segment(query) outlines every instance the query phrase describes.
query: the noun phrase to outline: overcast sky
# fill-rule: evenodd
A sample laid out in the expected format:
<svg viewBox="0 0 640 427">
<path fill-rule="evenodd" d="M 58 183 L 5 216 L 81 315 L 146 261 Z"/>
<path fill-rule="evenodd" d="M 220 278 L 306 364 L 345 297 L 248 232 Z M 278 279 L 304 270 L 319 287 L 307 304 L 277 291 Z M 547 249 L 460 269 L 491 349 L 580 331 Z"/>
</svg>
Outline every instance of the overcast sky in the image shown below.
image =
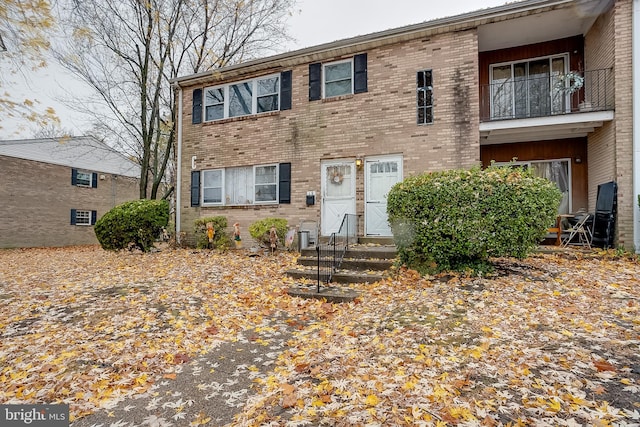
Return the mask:
<svg viewBox="0 0 640 427">
<path fill-rule="evenodd" d="M 296 10 L 289 21 L 289 32 L 296 40 L 283 50 L 288 51 L 355 36 L 422 22 L 504 4 L 506 0 L 309 0 L 299 0 Z M 58 99 L 70 97 L 67 92 L 72 89 L 75 93 L 84 90 L 81 84 L 72 84 L 72 78 L 53 64 L 47 68 L 36 73 L 26 70 L 28 81 L 18 83 L 18 87 L 9 88 L 14 99 L 35 98 L 44 106 L 50 106 L 54 108 L 61 119 L 62 128 L 71 130 L 76 135 L 82 135 L 88 126 L 81 115 L 68 109 Z M 10 139 L 29 138 L 32 134 L 32 126 L 28 123 L 10 122 L 5 119 L 1 122 L 0 139 Z"/>
</svg>

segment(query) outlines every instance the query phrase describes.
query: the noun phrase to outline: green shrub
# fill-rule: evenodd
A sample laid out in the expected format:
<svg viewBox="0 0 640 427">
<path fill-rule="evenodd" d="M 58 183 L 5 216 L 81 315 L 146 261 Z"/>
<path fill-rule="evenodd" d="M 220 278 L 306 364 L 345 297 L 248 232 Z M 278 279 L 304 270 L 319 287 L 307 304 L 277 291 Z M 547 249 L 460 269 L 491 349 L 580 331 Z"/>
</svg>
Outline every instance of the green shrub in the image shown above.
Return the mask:
<svg viewBox="0 0 640 427">
<path fill-rule="evenodd" d="M 279 247 L 284 247 L 284 241 L 288 228 L 288 223 L 286 219 L 278 218 L 266 218 L 255 222 L 249 226 L 249 232 L 252 238 L 256 240 L 262 247 L 270 247 L 270 242 L 269 235 L 271 227 L 275 226 L 278 236 L 279 243 L 278 244 Z"/>
<path fill-rule="evenodd" d="M 488 257 L 511 256 L 525 258 L 540 242 L 555 219 L 562 194 L 554 183 L 546 179 L 534 177 L 531 171 L 516 168 L 491 166 L 483 171 L 478 167 L 468 170 L 454 170 L 424 174 L 408 178 L 392 187 L 388 197 L 388 215 L 398 249 L 399 261 L 423 273 L 451 270 L 482 272 L 489 264 Z"/>
<path fill-rule="evenodd" d="M 209 247 L 209 243 L 207 233 L 207 228 L 206 224 L 210 222 L 213 224 L 214 230 L 215 232 L 213 240 L 213 248 L 220 249 L 228 249 L 231 245 L 231 239 L 227 232 L 227 218 L 223 216 L 217 216 L 213 217 L 205 217 L 197 219 L 194 223 L 194 231 L 196 239 L 196 246 L 200 249 Z"/>
<path fill-rule="evenodd" d="M 110 250 L 117 250 L 135 247 L 148 252 L 153 246 L 154 241 L 159 237 L 163 227 L 168 224 L 169 214 L 169 203 L 165 200 L 137 200 L 123 203 L 115 207 L 102 216 L 96 223 L 94 229 L 97 238 L 103 249 Z"/>
</svg>

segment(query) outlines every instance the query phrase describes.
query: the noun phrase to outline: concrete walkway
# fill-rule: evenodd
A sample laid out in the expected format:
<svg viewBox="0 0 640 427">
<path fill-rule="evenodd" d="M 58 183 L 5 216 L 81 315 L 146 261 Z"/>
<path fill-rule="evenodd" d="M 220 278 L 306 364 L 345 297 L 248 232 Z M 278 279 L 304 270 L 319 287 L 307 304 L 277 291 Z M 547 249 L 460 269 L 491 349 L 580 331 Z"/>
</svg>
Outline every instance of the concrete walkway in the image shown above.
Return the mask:
<svg viewBox="0 0 640 427">
<path fill-rule="evenodd" d="M 146 393 L 130 397 L 119 403 L 114 407 L 100 411 L 72 422 L 71 427 L 139 427 L 195 426 L 199 425 L 214 426 L 222 426 L 233 421 L 234 415 L 240 412 L 252 391 L 251 387 L 257 377 L 265 378 L 273 366 L 275 359 L 284 351 L 291 336 L 291 331 L 284 318 L 272 318 L 256 328 L 239 334 L 236 341 L 222 343 L 210 352 L 180 366 L 181 370 L 174 378 L 161 378 Z"/>
</svg>

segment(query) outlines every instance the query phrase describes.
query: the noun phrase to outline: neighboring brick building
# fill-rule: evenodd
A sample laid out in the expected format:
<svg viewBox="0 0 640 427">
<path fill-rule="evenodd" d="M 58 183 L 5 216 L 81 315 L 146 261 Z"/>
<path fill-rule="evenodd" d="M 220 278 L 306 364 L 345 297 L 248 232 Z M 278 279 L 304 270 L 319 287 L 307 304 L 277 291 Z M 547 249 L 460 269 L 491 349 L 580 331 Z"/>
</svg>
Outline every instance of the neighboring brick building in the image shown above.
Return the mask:
<svg viewBox="0 0 640 427">
<path fill-rule="evenodd" d="M 0 142 L 0 230 L 0 248 L 66 246 L 98 243 L 92 226 L 99 217 L 118 204 L 138 198 L 140 169 L 138 165 L 94 138 L 90 137 L 72 137 L 57 139 L 9 140 Z"/>
<path fill-rule="evenodd" d="M 461 15 L 347 39 L 176 79 L 180 104 L 178 139 L 177 231 L 191 232 L 196 217 L 222 215 L 245 226 L 267 215 L 286 218 L 293 226 L 304 220 L 317 220 L 322 236 L 337 230 L 345 212 L 359 215 L 359 235 L 388 236 L 391 232 L 386 220 L 386 194 L 391 186 L 405 177 L 423 172 L 510 161 L 515 159 L 556 182 L 565 194 L 560 212 L 594 210 L 597 185 L 611 180 L 618 183 L 617 243 L 632 248 L 634 241 L 634 206 L 638 191 L 633 185 L 633 113 L 630 87 L 615 82 L 632 82 L 632 2 L 637 0 L 525 0 Z M 307 194 L 315 194 L 315 204 L 307 204 Z"/>
</svg>

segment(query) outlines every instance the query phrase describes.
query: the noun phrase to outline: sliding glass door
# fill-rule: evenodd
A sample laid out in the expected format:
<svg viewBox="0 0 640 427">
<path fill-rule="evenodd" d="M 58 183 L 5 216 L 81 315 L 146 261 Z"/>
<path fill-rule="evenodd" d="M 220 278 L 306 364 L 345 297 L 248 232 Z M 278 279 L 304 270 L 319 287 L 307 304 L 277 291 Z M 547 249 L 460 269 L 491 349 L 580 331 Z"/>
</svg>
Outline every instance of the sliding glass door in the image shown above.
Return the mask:
<svg viewBox="0 0 640 427">
<path fill-rule="evenodd" d="M 539 117 L 566 112 L 568 98 L 563 87 L 562 75 L 567 72 L 568 54 L 538 59 L 491 66 L 490 72 L 491 94 L 491 119 L 497 119 Z"/>
</svg>

